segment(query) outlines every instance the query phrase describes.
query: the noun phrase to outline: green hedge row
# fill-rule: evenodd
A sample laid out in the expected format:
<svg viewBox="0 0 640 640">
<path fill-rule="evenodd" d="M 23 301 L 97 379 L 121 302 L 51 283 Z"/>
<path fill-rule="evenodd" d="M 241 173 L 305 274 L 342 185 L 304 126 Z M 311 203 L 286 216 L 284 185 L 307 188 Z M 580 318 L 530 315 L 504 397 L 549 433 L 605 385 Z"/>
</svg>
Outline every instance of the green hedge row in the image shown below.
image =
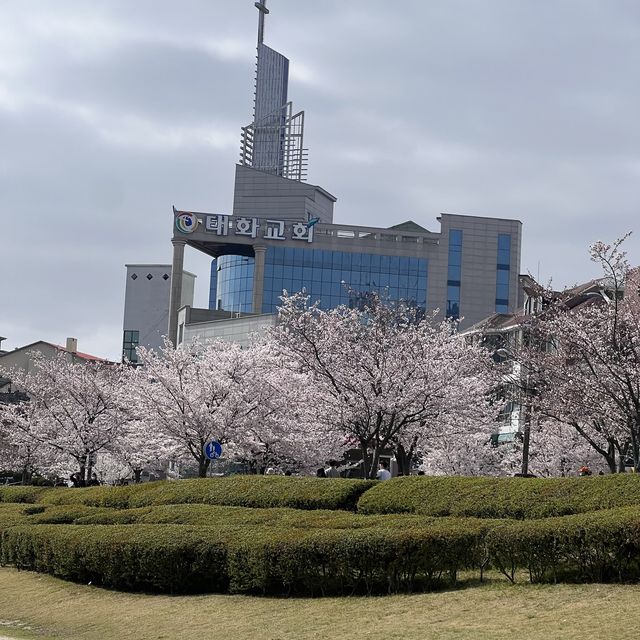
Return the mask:
<svg viewBox="0 0 640 640">
<path fill-rule="evenodd" d="M 92 527 L 73 525 L 12 526 L 2 532 L 2 561 L 20 568 L 46 572 L 63 578 L 122 589 L 140 589 L 174 593 L 202 592 L 328 594 L 390 592 L 426 588 L 444 577 L 454 582 L 459 570 L 478 566 L 481 561 L 487 524 L 443 522 L 434 525 L 393 528 L 291 530 L 284 527 L 205 527 L 186 525 L 96 525 Z"/>
<path fill-rule="evenodd" d="M 42 494 L 49 490 L 47 487 L 25 486 L 0 486 L 0 503 L 34 503 L 38 501 Z"/>
<path fill-rule="evenodd" d="M 164 505 L 131 509 L 118 509 L 77 505 L 44 505 L 0 504 L 0 529 L 19 524 L 72 524 L 95 525 L 134 524 L 176 524 L 218 527 L 277 527 L 289 529 L 359 529 L 382 527 L 426 526 L 435 522 L 435 518 L 407 514 L 367 516 L 340 510 L 317 510 L 309 511 L 286 508 L 260 509 L 197 504 Z"/>
<path fill-rule="evenodd" d="M 402 477 L 376 484 L 359 499 L 358 510 L 362 514 L 413 513 L 434 516 L 529 519 L 567 515 L 640 504 L 640 474 L 618 474 L 602 476 L 546 479 L 528 478 L 448 477 Z"/>
<path fill-rule="evenodd" d="M 369 481 L 359 480 L 286 477 L 270 476 L 238 476 L 233 477 L 156 482 L 120 487 L 93 487 L 82 489 L 52 489 L 39 496 L 39 501 L 46 504 L 83 504 L 91 506 L 130 508 L 166 504 L 194 503 L 261 508 L 286 507 L 301 509 L 334 509 L 355 510 L 358 499 L 373 483 Z"/>
<path fill-rule="evenodd" d="M 530 582 L 567 581 L 625 582 L 640 580 L 640 508 L 628 507 L 584 514 L 528 521 L 512 521 L 492 528 L 486 537 L 487 551 L 492 564 L 514 582 L 517 568 L 528 570 Z"/>
<path fill-rule="evenodd" d="M 254 517 L 268 511 L 203 505 L 179 505 L 106 512 L 83 515 L 91 507 L 51 507 L 33 514 L 34 506 L 4 505 L 0 509 L 0 560 L 22 568 L 48 572 L 60 577 L 123 589 L 145 589 L 173 593 L 215 591 L 241 593 L 283 593 L 312 594 L 393 592 L 428 588 L 444 577 L 454 581 L 460 569 L 496 568 L 513 581 L 520 570 L 528 571 L 530 581 L 640 581 L 640 507 L 626 507 L 583 514 L 526 521 L 446 518 L 434 519 L 408 515 L 360 516 L 343 512 L 305 512 L 274 508 L 271 519 Z M 125 516 L 129 524 L 45 524 L 47 518 L 66 523 L 75 514 L 75 522 L 109 521 L 109 516 Z"/>
<path fill-rule="evenodd" d="M 0 532 L 8 527 L 28 523 L 28 518 L 25 512 L 26 504 L 6 504 L 0 503 Z"/>
<path fill-rule="evenodd" d="M 80 516 L 70 521 L 76 524 L 179 524 L 221 527 L 225 526 L 244 527 L 277 527 L 289 529 L 362 529 L 376 527 L 397 527 L 418 525 L 423 526 L 434 523 L 437 519 L 423 516 L 399 514 L 391 517 L 386 515 L 366 516 L 339 510 L 318 510 L 308 511 L 284 508 L 260 509 L 207 505 L 160 505 L 160 506 L 121 510 L 104 510 L 94 509 L 95 513 Z M 40 518 L 47 518 L 47 512 Z"/>
<path fill-rule="evenodd" d="M 170 504 L 201 504 L 266 508 L 354 510 L 356 506 L 361 514 L 411 513 L 433 516 L 530 519 L 567 515 L 640 504 L 640 474 L 619 474 L 596 477 L 542 479 L 467 477 L 413 477 L 397 478 L 381 483 L 357 480 L 252 476 L 147 483 L 122 487 L 94 487 L 83 489 L 47 489 L 36 487 L 0 487 L 0 502 L 40 503 L 50 505 L 72 504 L 127 509 Z"/>
<path fill-rule="evenodd" d="M 206 591 L 225 591 L 228 586 L 228 579 L 224 570 L 226 553 L 224 535 L 215 530 L 180 526 L 101 526 L 89 527 L 70 525 L 13 526 L 2 532 L 2 562 L 12 564 L 18 568 L 46 572 L 62 578 L 86 583 L 90 582 L 120 589 L 136 589 L 175 593 Z"/>
</svg>

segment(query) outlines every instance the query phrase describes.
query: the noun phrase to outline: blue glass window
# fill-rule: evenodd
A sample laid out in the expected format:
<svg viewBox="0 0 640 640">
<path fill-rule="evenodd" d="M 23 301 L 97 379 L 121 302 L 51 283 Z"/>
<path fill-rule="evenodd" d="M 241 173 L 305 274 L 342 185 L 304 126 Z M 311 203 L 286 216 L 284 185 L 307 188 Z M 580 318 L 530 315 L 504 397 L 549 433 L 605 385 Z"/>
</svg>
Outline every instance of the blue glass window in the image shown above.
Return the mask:
<svg viewBox="0 0 640 640">
<path fill-rule="evenodd" d="M 363 299 L 367 292 L 374 291 L 389 295 L 392 299 L 405 299 L 412 305 L 426 310 L 427 272 L 427 261 L 419 258 L 402 258 L 369 254 L 310 249 L 295 249 L 287 251 L 277 247 L 266 250 L 263 312 L 274 312 L 279 304 L 279 298 L 284 288 L 291 294 L 305 289 L 313 302 L 319 299 L 321 308 L 332 308 L 341 304 L 357 304 L 357 299 Z M 282 268 L 278 265 L 280 252 L 284 255 Z M 350 300 L 349 288 L 355 292 Z"/>
<path fill-rule="evenodd" d="M 495 311 L 499 313 L 507 313 L 509 306 L 509 287 L 511 272 L 511 238 L 510 234 L 499 234 L 497 241 L 496 280 L 496 290 Z"/>
<path fill-rule="evenodd" d="M 209 309 L 216 309 L 217 293 L 217 263 L 215 259 L 211 263 L 210 273 L 209 294 Z"/>
<path fill-rule="evenodd" d="M 321 308 L 331 308 L 341 304 L 359 305 L 359 301 L 366 300 L 366 294 L 371 291 L 377 291 L 394 299 L 403 299 L 413 306 L 425 310 L 426 306 L 428 264 L 424 259 L 322 250 L 279 247 L 268 247 L 265 257 L 263 312 L 272 312 L 276 310 L 283 290 L 293 293 L 304 290 L 310 295 L 312 303 L 319 299 Z M 253 289 L 254 257 L 228 255 L 220 257 L 212 263 L 212 274 L 209 307 L 232 312 L 253 312 Z M 454 289 L 459 297 L 459 281 Z"/>
<path fill-rule="evenodd" d="M 449 234 L 448 257 L 447 288 L 447 298 L 446 317 L 456 319 L 460 318 L 460 300 L 461 278 L 462 252 L 463 234 L 462 230 L 450 229 Z"/>
</svg>

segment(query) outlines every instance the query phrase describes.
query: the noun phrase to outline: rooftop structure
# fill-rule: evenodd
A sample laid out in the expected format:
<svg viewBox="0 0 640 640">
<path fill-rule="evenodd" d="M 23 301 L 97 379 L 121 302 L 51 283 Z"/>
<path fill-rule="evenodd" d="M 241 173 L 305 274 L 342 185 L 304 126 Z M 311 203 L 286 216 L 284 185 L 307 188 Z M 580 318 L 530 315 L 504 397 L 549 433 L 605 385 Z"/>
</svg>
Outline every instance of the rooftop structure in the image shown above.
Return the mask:
<svg viewBox="0 0 640 640">
<path fill-rule="evenodd" d="M 288 82 L 289 60 L 281 54 L 264 44 L 264 20 L 269 11 L 266 7 L 266 0 L 254 3 L 259 12 L 256 73 L 254 103 L 254 114 L 252 123 L 242 128 L 242 135 L 240 164 L 286 178 L 301 181 L 306 177 L 307 151 L 303 146 L 304 134 L 304 111 L 294 112 L 292 104 L 288 99 Z"/>
</svg>

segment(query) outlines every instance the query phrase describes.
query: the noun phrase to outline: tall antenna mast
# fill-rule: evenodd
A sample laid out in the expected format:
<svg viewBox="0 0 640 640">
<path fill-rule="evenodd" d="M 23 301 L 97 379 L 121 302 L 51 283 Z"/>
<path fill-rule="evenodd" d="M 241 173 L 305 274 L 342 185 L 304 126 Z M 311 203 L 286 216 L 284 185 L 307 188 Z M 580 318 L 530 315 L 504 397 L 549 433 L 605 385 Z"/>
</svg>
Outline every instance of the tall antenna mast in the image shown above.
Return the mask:
<svg viewBox="0 0 640 640">
<path fill-rule="evenodd" d="M 262 0 L 254 3 L 254 5 L 259 11 L 258 35 L 258 39 L 257 41 L 258 45 L 263 44 L 264 30 L 264 19 L 265 15 L 269 13 L 269 11 L 266 6 L 266 0 Z"/>
</svg>

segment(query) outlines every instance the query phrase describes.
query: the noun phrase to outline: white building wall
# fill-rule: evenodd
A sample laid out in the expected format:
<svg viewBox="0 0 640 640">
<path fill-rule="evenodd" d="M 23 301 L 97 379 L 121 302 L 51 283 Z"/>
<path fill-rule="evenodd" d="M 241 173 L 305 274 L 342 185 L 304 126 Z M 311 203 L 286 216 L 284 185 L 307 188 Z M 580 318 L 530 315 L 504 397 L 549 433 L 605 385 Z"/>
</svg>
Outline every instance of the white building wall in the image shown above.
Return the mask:
<svg viewBox="0 0 640 640">
<path fill-rule="evenodd" d="M 157 349 L 163 345 L 163 337 L 167 335 L 171 276 L 171 265 L 153 264 L 127 264 L 123 331 L 139 331 L 139 346 L 144 346 L 148 348 Z M 193 306 L 193 301 L 196 275 L 184 271 L 181 306 L 186 305 Z"/>
<path fill-rule="evenodd" d="M 221 320 L 203 323 L 198 323 L 184 326 L 182 343 L 188 343 L 196 336 L 202 341 L 218 339 L 239 344 L 243 346 L 249 346 L 253 337 L 261 335 L 276 324 L 276 314 L 263 314 L 261 315 Z M 179 315 L 179 323 L 184 321 Z"/>
</svg>

